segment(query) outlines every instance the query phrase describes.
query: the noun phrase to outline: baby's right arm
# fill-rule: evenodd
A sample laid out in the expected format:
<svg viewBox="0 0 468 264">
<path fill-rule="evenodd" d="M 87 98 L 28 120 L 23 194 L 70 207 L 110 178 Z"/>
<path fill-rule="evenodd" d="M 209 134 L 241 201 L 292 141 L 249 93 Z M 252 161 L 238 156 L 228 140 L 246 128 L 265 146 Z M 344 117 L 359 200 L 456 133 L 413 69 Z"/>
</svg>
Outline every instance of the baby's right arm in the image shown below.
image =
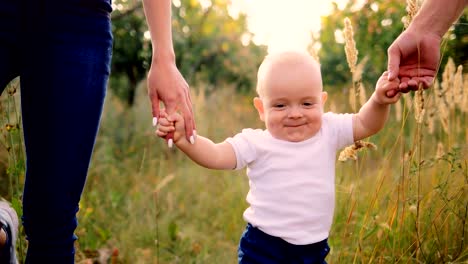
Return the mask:
<svg viewBox="0 0 468 264">
<path fill-rule="evenodd" d="M 236 167 L 237 159 L 232 145 L 226 142 L 219 143 L 215 143 L 209 139 L 201 136 L 197 136 L 195 141 L 192 145 L 186 138 L 185 135 L 184 120 L 180 114 L 174 114 L 170 116 L 164 116 L 159 119 L 156 134 L 160 137 L 165 137 L 170 132 L 174 131 L 174 144 L 180 149 L 191 159 L 198 164 L 209 169 L 233 169 Z"/>
</svg>

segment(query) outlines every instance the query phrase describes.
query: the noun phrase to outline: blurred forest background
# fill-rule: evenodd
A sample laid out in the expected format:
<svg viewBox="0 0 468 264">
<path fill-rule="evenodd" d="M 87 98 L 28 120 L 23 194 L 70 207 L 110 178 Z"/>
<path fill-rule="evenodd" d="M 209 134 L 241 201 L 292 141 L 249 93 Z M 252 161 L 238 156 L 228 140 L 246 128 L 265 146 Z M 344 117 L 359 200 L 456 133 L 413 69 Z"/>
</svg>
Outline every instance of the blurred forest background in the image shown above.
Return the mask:
<svg viewBox="0 0 468 264">
<path fill-rule="evenodd" d="M 77 263 L 236 263 L 237 243 L 245 225 L 242 217 L 248 185 L 244 171 L 210 171 L 197 166 L 175 149 L 168 149 L 163 141 L 154 136 L 145 79 L 151 60 L 151 46 L 141 0 L 114 0 L 113 24 L 114 44 L 112 70 L 101 126 L 86 186 L 80 206 L 77 248 Z M 330 242 L 332 250 L 326 261 L 333 263 L 460 263 L 468 261 L 467 237 L 468 189 L 468 137 L 466 105 L 453 103 L 455 96 L 463 98 L 467 95 L 468 43 L 468 14 L 467 10 L 448 32 L 442 44 L 442 61 L 436 85 L 425 92 L 426 112 L 427 119 L 421 123 L 415 122 L 412 104 L 415 94 L 407 94 L 392 110 L 392 115 L 386 128 L 370 140 L 378 145 L 378 150 L 361 153 L 357 161 L 337 162 L 337 204 Z M 256 71 L 267 52 L 267 47 L 253 43 L 254 36 L 247 28 L 246 14 L 231 15 L 229 0 L 173 0 L 173 38 L 178 67 L 191 87 L 198 133 L 219 142 L 247 127 L 263 127 L 252 105 L 252 98 L 255 94 Z M 320 33 L 311 35 L 310 53 L 318 56 L 322 66 L 324 88 L 331 96 L 326 110 L 349 112 L 353 109 L 349 102 L 354 80 L 347 64 L 344 46 L 344 18 L 350 18 L 362 73 L 362 89 L 370 95 L 377 79 L 386 68 L 388 47 L 402 31 L 406 14 L 406 1 L 380 0 L 366 1 L 356 9 L 357 2 L 352 0 L 341 9 L 335 4 L 332 14 L 323 17 Z M 11 83 L 2 97 L 2 125 L 1 178 L 0 195 L 10 200 L 20 214 L 24 168 L 18 95 L 18 81 Z M 436 102 L 456 86 L 461 77 L 461 92 L 443 102 L 449 113 L 429 129 L 431 119 L 439 118 Z M 26 242 L 23 234 L 17 247 L 23 258 Z"/>
<path fill-rule="evenodd" d="M 242 14 L 236 18 L 231 17 L 228 8 L 231 1 L 225 0 L 211 1 L 211 5 L 205 7 L 196 0 L 173 0 L 173 36 L 174 46 L 177 56 L 177 65 L 189 84 L 195 87 L 201 82 L 208 90 L 228 84 L 240 92 L 253 91 L 255 86 L 256 70 L 266 54 L 267 50 L 266 46 L 256 46 L 252 40 L 253 36 L 247 29 L 246 17 Z M 353 24 L 357 49 L 361 51 L 358 56 L 359 62 L 366 58 L 364 82 L 374 83 L 386 67 L 386 50 L 393 41 L 403 30 L 402 18 L 406 16 L 406 1 L 377 0 L 375 1 L 365 1 L 361 8 L 356 9 L 357 1 L 350 1 L 342 10 L 335 4 L 331 15 L 322 18 L 322 28 L 318 36 L 311 33 L 312 43 L 310 50 L 315 49 L 314 44 L 320 44 L 319 56 L 322 66 L 324 84 L 331 89 L 339 89 L 349 85 L 349 71 L 344 50 L 343 19 L 348 16 Z M 136 87 L 145 77 L 150 64 L 151 47 L 141 2 L 136 0 L 116 0 L 113 16 L 114 34 L 114 46 L 112 80 L 110 87 L 118 97 L 127 102 L 129 106 L 134 105 Z M 452 29 L 443 48 L 444 56 L 441 67 L 445 65 L 447 58 L 451 57 L 456 65 L 468 63 L 468 55 L 466 51 L 468 47 L 467 32 L 467 16 L 466 13 Z"/>
</svg>

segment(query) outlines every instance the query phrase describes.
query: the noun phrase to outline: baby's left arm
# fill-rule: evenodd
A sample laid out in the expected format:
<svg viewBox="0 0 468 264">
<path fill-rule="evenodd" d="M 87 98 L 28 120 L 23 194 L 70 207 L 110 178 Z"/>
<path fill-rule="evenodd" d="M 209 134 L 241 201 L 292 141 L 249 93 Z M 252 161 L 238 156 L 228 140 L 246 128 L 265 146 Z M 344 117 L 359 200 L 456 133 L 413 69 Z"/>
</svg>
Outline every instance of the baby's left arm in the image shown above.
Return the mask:
<svg viewBox="0 0 468 264">
<path fill-rule="evenodd" d="M 193 143 L 187 140 L 185 136 L 185 131 L 184 120 L 181 115 L 177 113 L 167 116 L 164 111 L 161 111 L 161 118 L 159 119 L 158 126 L 156 133 L 159 137 L 165 137 L 169 132 L 174 132 L 173 136 L 174 144 L 181 150 L 191 159 L 198 164 L 209 169 L 234 169 L 236 166 L 237 160 L 234 149 L 230 143 L 224 141 L 220 143 L 215 143 L 211 140 L 200 135 L 197 136 L 197 140 Z"/>
<path fill-rule="evenodd" d="M 389 114 L 390 104 L 395 104 L 399 99 L 402 93 L 397 93 L 393 97 L 389 97 L 386 95 L 387 91 L 393 90 L 397 90 L 399 85 L 399 80 L 388 81 L 388 72 L 384 72 L 377 82 L 376 89 L 370 98 L 353 117 L 353 133 L 355 141 L 363 139 L 377 133 L 384 126 Z"/>
</svg>

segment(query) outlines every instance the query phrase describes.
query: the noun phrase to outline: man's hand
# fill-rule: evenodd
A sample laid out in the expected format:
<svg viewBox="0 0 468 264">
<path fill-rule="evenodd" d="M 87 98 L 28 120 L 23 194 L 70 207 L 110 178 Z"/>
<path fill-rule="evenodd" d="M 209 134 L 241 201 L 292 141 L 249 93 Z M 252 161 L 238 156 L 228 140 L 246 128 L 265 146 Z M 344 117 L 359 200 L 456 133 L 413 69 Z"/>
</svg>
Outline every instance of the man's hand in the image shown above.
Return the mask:
<svg viewBox="0 0 468 264">
<path fill-rule="evenodd" d="M 397 38 L 388 49 L 388 69 L 389 73 L 388 77 L 390 81 L 396 80 L 397 76 L 400 80 L 399 91 L 405 93 L 411 90 L 417 90 L 420 82 L 424 88 L 428 88 L 432 83 L 439 66 L 440 56 L 440 46 L 441 40 L 440 36 L 426 32 L 413 32 L 413 29 L 410 27 Z M 394 96 L 396 91 L 392 91 L 388 96 Z"/>
</svg>

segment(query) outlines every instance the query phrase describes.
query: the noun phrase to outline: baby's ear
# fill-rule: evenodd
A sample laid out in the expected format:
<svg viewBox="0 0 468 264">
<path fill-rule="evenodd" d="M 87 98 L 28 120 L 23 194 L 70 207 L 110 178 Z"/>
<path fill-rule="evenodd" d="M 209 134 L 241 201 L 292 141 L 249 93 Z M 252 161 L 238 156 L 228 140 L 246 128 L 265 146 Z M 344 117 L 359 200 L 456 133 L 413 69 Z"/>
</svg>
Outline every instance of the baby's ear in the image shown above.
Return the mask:
<svg viewBox="0 0 468 264">
<path fill-rule="evenodd" d="M 265 121 L 264 118 L 264 109 L 262 100 L 258 97 L 255 97 L 253 100 L 254 106 L 257 110 L 259 114 L 261 120 L 264 121 Z"/>
</svg>

